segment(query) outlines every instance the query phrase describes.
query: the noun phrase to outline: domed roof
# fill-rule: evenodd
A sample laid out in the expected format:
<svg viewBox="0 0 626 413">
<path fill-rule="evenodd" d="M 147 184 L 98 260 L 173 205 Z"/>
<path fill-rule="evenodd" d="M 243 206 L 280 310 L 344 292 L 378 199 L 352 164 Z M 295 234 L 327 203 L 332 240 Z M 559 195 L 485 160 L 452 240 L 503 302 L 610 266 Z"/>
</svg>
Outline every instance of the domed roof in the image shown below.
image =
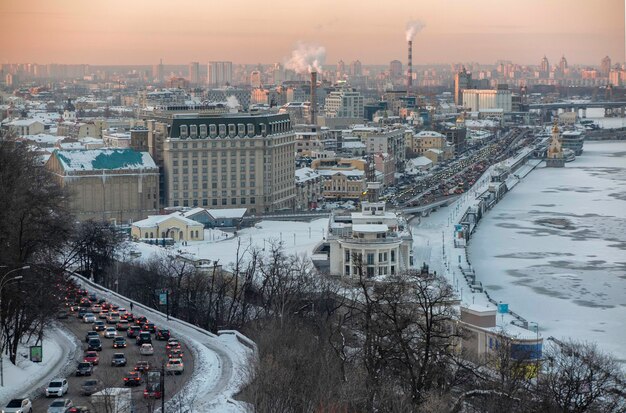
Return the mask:
<svg viewBox="0 0 626 413">
<path fill-rule="evenodd" d="M 64 110 L 66 111 L 73 112 L 76 110 L 74 105 L 72 104 L 71 99 L 72 98 L 68 98 L 67 101 L 66 105 L 64 106 Z"/>
</svg>

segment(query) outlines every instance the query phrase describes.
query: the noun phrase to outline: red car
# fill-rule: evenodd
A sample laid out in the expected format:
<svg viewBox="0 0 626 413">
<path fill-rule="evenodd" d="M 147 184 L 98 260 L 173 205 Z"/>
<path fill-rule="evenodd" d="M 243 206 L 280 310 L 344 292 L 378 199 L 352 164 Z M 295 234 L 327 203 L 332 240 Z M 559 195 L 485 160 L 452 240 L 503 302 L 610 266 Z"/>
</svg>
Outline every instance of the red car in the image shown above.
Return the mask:
<svg viewBox="0 0 626 413">
<path fill-rule="evenodd" d="M 144 325 L 143 323 L 142 330 L 144 331 L 148 331 L 151 333 L 155 333 L 156 331 L 156 326 L 152 323 L 145 323 Z"/>
<path fill-rule="evenodd" d="M 134 320 L 134 324 L 140 326 L 141 326 L 146 323 L 147 323 L 147 318 L 144 316 L 139 316 L 141 317 L 136 317 Z"/>
<path fill-rule="evenodd" d="M 89 362 L 93 364 L 94 365 L 98 365 L 99 363 L 99 357 L 97 352 L 95 351 L 87 351 L 85 354 L 84 358 L 84 362 Z"/>
<path fill-rule="evenodd" d="M 127 386 L 137 386 L 141 384 L 142 383 L 142 379 L 141 374 L 139 371 L 130 371 L 124 378 L 124 385 Z"/>
</svg>

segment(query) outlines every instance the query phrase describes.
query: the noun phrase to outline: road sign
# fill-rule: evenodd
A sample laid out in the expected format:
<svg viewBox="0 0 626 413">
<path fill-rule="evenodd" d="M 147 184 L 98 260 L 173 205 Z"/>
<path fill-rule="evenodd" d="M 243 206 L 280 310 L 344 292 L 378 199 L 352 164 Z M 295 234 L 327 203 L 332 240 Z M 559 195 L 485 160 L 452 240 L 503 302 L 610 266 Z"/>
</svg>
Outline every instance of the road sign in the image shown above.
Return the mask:
<svg viewBox="0 0 626 413">
<path fill-rule="evenodd" d="M 30 346 L 30 360 L 33 362 L 42 362 L 43 357 L 42 356 L 42 346 Z"/>
</svg>

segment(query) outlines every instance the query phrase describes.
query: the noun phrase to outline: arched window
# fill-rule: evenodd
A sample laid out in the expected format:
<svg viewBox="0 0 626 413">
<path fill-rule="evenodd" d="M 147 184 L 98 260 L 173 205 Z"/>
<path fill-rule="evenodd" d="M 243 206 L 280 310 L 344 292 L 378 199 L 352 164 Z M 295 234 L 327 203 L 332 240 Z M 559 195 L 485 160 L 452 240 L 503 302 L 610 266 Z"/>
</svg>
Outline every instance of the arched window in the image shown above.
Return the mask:
<svg viewBox="0 0 626 413">
<path fill-rule="evenodd" d="M 180 231 L 179 234 L 179 238 L 180 240 L 184 239 L 184 235 L 182 231 Z"/>
<path fill-rule="evenodd" d="M 195 233 L 195 237 L 198 238 L 199 238 L 199 231 L 196 230 Z"/>
<path fill-rule="evenodd" d="M 150 238 L 154 238 L 154 236 L 153 232 L 150 232 Z"/>
<path fill-rule="evenodd" d="M 165 238 L 165 232 L 161 232 L 161 238 Z"/>
<path fill-rule="evenodd" d="M 144 236 L 144 238 L 148 238 L 148 233 L 146 232 Z"/>
</svg>

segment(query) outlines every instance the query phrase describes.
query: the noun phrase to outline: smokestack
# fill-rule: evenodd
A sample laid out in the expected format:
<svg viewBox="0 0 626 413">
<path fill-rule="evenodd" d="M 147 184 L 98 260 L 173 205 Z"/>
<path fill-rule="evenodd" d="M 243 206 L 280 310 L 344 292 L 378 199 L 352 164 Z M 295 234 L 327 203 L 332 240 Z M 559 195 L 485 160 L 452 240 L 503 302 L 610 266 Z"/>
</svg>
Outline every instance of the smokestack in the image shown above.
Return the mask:
<svg viewBox="0 0 626 413">
<path fill-rule="evenodd" d="M 317 108 L 316 110 L 317 104 L 316 94 L 317 76 L 317 71 L 311 71 L 310 100 L 311 98 L 310 115 L 310 124 L 315 125 L 317 118 Z"/>
<path fill-rule="evenodd" d="M 412 87 L 412 40 L 408 40 L 408 62 L 407 83 L 407 94 L 409 93 Z"/>
</svg>

